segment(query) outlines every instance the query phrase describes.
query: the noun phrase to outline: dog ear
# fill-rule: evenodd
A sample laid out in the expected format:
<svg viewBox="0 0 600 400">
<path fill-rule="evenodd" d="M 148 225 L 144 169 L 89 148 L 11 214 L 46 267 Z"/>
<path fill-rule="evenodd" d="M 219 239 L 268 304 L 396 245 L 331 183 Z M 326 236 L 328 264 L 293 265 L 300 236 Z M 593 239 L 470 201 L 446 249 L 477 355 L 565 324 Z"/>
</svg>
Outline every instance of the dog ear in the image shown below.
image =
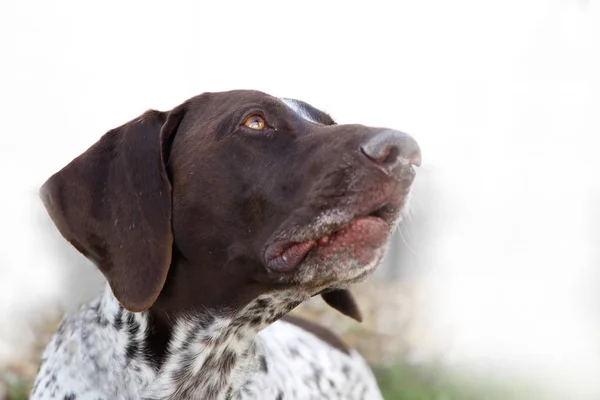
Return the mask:
<svg viewBox="0 0 600 400">
<path fill-rule="evenodd" d="M 151 110 L 136 119 L 108 132 L 94 145 L 46 181 L 40 191 L 40 196 L 50 216 L 61 233 L 76 249 L 96 264 L 107 280 L 115 297 L 127 310 L 136 312 L 148 309 L 158 297 L 165 282 L 171 261 L 173 237 L 171 223 L 171 186 L 166 169 L 169 149 L 175 133 L 184 114 L 184 105 L 168 113 Z"/>
<path fill-rule="evenodd" d="M 362 322 L 363 318 L 360 310 L 351 292 L 345 289 L 337 289 L 324 293 L 321 295 L 327 304 L 347 316 L 359 322 Z"/>
</svg>

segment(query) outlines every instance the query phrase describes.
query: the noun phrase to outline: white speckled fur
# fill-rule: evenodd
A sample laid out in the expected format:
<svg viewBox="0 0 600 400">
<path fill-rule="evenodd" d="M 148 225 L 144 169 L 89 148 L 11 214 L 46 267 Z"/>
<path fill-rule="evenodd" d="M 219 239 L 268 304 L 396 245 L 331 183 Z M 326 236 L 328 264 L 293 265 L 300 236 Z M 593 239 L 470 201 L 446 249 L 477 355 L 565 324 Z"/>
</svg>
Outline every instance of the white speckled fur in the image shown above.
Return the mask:
<svg viewBox="0 0 600 400">
<path fill-rule="evenodd" d="M 202 317 L 189 316 L 178 320 L 166 360 L 158 372 L 149 364 L 141 350 L 147 330 L 147 313 L 130 313 L 122 309 L 108 288 L 104 294 L 84 307 L 76 314 L 65 318 L 44 353 L 41 367 L 30 398 L 35 400 L 58 399 L 72 400 L 145 399 L 303 399 L 382 399 L 370 369 L 357 353 L 345 354 L 295 325 L 282 321 L 269 324 L 269 318 L 286 312 L 292 306 L 305 299 L 301 294 L 286 292 L 262 296 L 244 308 L 226 317 L 206 314 Z M 136 342 L 140 349 L 135 357 L 126 357 L 127 345 Z M 236 361 L 223 373 L 222 361 L 226 352 Z M 261 316 L 262 323 L 256 325 L 249 323 L 256 316 Z M 240 318 L 247 320 L 248 324 L 240 323 Z M 264 303 L 256 307 L 259 300 Z"/>
<path fill-rule="evenodd" d="M 381 399 L 375 380 L 368 366 L 359 354 L 353 351 L 349 357 L 307 332 L 294 325 L 281 321 L 273 324 L 262 331 L 258 337 L 259 346 L 268 361 L 268 373 L 256 373 L 244 386 L 235 399 L 255 398 L 260 399 L 276 399 L 279 393 L 284 393 L 283 399 L 313 400 L 322 399 Z"/>
</svg>

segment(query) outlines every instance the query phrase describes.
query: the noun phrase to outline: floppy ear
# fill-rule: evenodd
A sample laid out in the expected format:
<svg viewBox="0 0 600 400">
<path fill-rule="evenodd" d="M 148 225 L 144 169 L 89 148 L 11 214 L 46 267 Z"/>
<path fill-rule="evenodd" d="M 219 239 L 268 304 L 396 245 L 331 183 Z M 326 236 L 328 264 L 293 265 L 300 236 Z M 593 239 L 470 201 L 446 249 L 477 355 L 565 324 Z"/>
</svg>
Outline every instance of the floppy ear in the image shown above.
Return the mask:
<svg viewBox="0 0 600 400">
<path fill-rule="evenodd" d="M 345 289 L 337 289 L 324 293 L 321 295 L 327 304 L 347 316 L 359 322 L 362 322 L 363 318 L 359 308 L 351 292 Z"/>
<path fill-rule="evenodd" d="M 115 297 L 129 311 L 142 311 L 148 309 L 157 298 L 165 282 L 171 261 L 173 239 L 171 225 L 171 185 L 165 168 L 170 145 L 184 113 L 184 107 L 180 106 L 169 113 L 151 110 L 136 119 L 107 133 L 89 149 L 47 180 L 40 190 L 40 196 L 50 216 L 63 236 L 84 255 L 96 264 L 107 280 Z"/>
</svg>

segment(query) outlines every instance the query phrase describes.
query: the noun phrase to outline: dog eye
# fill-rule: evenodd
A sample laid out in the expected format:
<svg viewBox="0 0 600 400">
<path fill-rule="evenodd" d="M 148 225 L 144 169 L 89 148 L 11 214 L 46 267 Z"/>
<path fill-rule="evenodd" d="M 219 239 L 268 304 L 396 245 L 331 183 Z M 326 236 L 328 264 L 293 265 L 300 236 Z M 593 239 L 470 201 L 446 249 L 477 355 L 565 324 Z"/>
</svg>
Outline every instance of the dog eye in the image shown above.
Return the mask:
<svg viewBox="0 0 600 400">
<path fill-rule="evenodd" d="M 243 124 L 244 126 L 254 130 L 263 130 L 265 126 L 265 120 L 259 115 L 255 114 L 246 118 Z"/>
</svg>

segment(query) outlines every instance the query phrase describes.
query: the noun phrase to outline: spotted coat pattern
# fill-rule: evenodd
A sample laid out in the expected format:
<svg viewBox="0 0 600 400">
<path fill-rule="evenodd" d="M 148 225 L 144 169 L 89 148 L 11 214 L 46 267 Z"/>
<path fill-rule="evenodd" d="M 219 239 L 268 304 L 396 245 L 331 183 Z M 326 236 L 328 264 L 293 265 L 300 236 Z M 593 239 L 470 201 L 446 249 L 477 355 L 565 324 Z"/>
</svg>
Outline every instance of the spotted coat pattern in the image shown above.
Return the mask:
<svg viewBox="0 0 600 400">
<path fill-rule="evenodd" d="M 261 399 L 269 400 L 298 399 L 306 400 L 315 399 L 382 399 L 368 365 L 355 351 L 346 354 L 299 327 L 278 319 L 305 299 L 297 293 L 289 292 L 261 296 L 241 310 L 233 313 L 219 313 L 226 317 L 207 312 L 200 316 L 185 316 L 177 322 L 173 337 L 170 342 L 166 359 L 158 371 L 145 352 L 144 341 L 149 328 L 147 313 L 131 313 L 122 309 L 108 288 L 103 295 L 82 308 L 78 313 L 65 317 L 44 353 L 39 373 L 32 390 L 31 399 L 38 400 L 56 399 L 65 400 L 203 399 L 230 400 Z"/>
</svg>

